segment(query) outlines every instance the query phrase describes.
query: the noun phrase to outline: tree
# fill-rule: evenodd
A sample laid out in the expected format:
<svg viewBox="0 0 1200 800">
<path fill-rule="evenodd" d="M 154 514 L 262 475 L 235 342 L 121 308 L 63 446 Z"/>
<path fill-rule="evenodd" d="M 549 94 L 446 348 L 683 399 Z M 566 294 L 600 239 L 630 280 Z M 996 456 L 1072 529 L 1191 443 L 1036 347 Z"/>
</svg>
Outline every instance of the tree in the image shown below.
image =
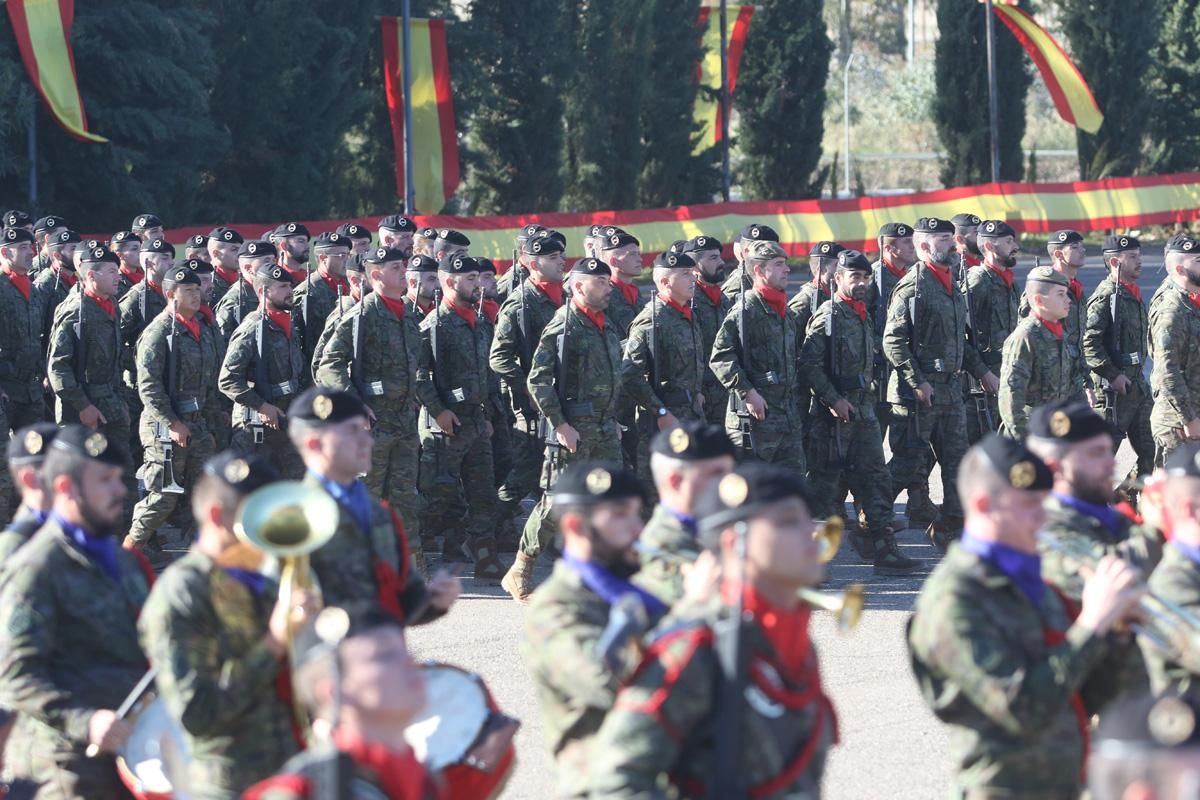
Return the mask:
<svg viewBox="0 0 1200 800">
<path fill-rule="evenodd" d="M 933 104 L 935 123 L 947 157 L 940 178 L 946 187 L 990 182 L 991 175 L 986 38 L 986 7 L 976 0 L 938 0 L 937 13 L 939 36 L 935 49 L 935 73 L 937 92 Z M 1020 181 L 1024 173 L 1022 142 L 1025 130 L 1025 102 L 1031 79 L 1026 52 L 998 19 L 994 20 L 999 142 L 1000 180 Z"/>
<path fill-rule="evenodd" d="M 1195 102 L 1195 87 L 1200 86 L 1200 0 L 1170 0 L 1164 11 L 1163 23 L 1157 28 L 1160 38 L 1154 53 L 1151 87 L 1153 111 L 1147 119 L 1152 145 L 1148 172 L 1159 173 L 1200 170 L 1200 111 Z"/>
<path fill-rule="evenodd" d="M 0 191 L 0 213 L 11 208 L 22 208 L 32 212 L 26 190 L 28 178 L 27 129 L 30 116 L 34 113 L 36 97 L 33 87 L 27 77 L 13 36 L 8 34 L 8 27 L 0 24 L 0 63 L 0 96 L 6 99 L 0 106 Z"/>
<path fill-rule="evenodd" d="M 1153 106 L 1146 84 L 1153 62 L 1153 54 L 1160 35 L 1158 0 L 1134 3 L 1123 0 L 1059 0 L 1061 22 L 1077 66 L 1088 82 L 1098 105 L 1106 117 L 1095 136 L 1078 130 L 1077 137 L 1081 176 L 1085 180 L 1136 174 L 1142 164 L 1147 120 Z M 1185 92 L 1194 88 L 1194 84 L 1180 88 Z"/>
<path fill-rule="evenodd" d="M 734 99 L 740 118 L 737 129 L 741 163 L 739 179 L 747 195 L 757 199 L 791 199 L 817 196 L 825 178 L 816 174 L 821 154 L 826 85 L 832 48 L 821 14 L 822 0 L 761 0 L 749 29 Z"/>
</svg>

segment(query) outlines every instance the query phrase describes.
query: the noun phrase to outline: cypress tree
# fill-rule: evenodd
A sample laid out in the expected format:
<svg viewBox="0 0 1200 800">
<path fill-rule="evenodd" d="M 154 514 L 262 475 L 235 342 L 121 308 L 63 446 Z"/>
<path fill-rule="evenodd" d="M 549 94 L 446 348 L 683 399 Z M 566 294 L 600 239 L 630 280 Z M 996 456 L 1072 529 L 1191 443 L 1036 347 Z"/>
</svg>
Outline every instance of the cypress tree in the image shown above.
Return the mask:
<svg viewBox="0 0 1200 800">
<path fill-rule="evenodd" d="M 1158 27 L 1160 38 L 1155 50 L 1151 84 L 1153 112 L 1148 119 L 1152 149 L 1149 173 L 1164 173 L 1200 170 L 1200 109 L 1196 105 L 1195 88 L 1200 85 L 1200 0 L 1170 0 L 1164 11 L 1163 24 Z"/>
<path fill-rule="evenodd" d="M 820 158 L 826 90 L 832 46 L 822 16 L 823 0 L 761 0 L 749 29 L 733 102 L 740 115 L 737 130 L 741 160 L 738 178 L 748 196 L 755 199 L 793 199 L 817 196 L 824 178 L 816 173 Z"/>
<path fill-rule="evenodd" d="M 13 36 L 7 32 L 11 29 L 4 23 L 0 27 L 0 63 L 0 96 L 6 100 L 0 106 L 0 213 L 10 208 L 21 208 L 33 213 L 37 212 L 30 208 L 27 193 L 28 167 L 27 150 L 27 128 L 30 115 L 34 113 L 35 93 L 27 77 Z"/>
</svg>

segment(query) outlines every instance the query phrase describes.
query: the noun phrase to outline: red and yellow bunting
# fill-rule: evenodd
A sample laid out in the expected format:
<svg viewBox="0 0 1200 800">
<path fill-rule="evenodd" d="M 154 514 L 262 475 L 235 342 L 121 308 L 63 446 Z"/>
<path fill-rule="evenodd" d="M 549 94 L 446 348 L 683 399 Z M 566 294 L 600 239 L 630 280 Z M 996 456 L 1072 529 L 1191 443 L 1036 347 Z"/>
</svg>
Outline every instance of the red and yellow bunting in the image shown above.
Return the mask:
<svg viewBox="0 0 1200 800">
<path fill-rule="evenodd" d="M 704 5 L 700 10 L 699 27 L 701 31 L 704 54 L 698 69 L 701 92 L 697 97 L 694 108 L 695 119 L 703 128 L 695 149 L 697 153 L 720 143 L 722 138 L 721 110 L 719 100 L 721 85 L 720 15 L 718 9 Z M 735 89 L 740 62 L 754 6 L 727 6 L 726 21 L 729 93 L 731 98 Z M 713 93 L 704 92 L 705 88 L 710 89 Z"/>
</svg>

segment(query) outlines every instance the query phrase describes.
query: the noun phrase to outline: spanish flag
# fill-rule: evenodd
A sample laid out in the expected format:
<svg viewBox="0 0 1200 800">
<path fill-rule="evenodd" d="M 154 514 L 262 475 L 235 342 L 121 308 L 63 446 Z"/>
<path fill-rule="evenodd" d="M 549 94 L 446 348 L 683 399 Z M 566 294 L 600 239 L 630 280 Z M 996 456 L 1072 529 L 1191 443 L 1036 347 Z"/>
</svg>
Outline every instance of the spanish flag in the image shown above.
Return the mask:
<svg viewBox="0 0 1200 800">
<path fill-rule="evenodd" d="M 1058 112 L 1065 121 L 1091 134 L 1096 134 L 1103 121 L 1103 116 L 1086 81 L 1059 43 L 1026 12 L 1008 0 L 998 0 L 993 5 L 994 11 L 1025 49 L 1036 64 L 1052 97 Z"/>
<path fill-rule="evenodd" d="M 698 70 L 701 89 L 695 101 L 695 119 L 702 125 L 702 132 L 695 149 L 696 154 L 720 143 L 722 133 L 720 99 L 721 81 L 720 16 L 719 9 L 706 5 L 701 7 L 699 19 L 704 55 Z M 727 30 L 728 84 L 729 94 L 732 99 L 739 67 L 754 6 L 727 6 L 726 21 Z"/>
<path fill-rule="evenodd" d="M 6 4 L 21 56 L 31 80 L 55 120 L 73 137 L 79 140 L 102 143 L 109 140 L 88 131 L 86 116 L 78 87 L 70 36 L 73 23 L 74 0 L 8 0 Z"/>
<path fill-rule="evenodd" d="M 406 209 L 406 213 L 436 213 L 442 210 L 460 183 L 459 158 L 446 39 L 445 21 L 438 19 L 410 19 L 411 111 L 412 130 L 413 208 Z M 403 19 L 395 17 L 381 17 L 386 92 L 395 152 L 397 193 L 405 197 L 404 126 L 405 122 L 402 68 Z"/>
</svg>

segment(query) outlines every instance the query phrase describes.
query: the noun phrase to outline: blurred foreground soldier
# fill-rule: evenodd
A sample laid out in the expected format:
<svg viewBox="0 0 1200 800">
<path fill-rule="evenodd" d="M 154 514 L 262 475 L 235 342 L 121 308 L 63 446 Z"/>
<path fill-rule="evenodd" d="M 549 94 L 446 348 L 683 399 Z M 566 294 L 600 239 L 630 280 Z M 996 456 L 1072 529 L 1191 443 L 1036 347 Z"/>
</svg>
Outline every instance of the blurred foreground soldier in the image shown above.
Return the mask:
<svg viewBox="0 0 1200 800">
<path fill-rule="evenodd" d="M 290 222 L 281 224 L 273 231 L 271 240 L 276 246 L 278 253 L 278 264 L 286 270 L 291 277 L 293 285 L 299 285 L 309 277 L 310 242 L 308 229 L 301 223 Z"/>
<path fill-rule="evenodd" d="M 212 230 L 207 237 L 207 252 L 205 257 L 213 266 L 215 271 L 212 296 L 214 305 L 238 282 L 238 255 L 244 239 L 239 232 L 231 228 L 220 226 Z"/>
<path fill-rule="evenodd" d="M 772 227 L 758 223 L 750 223 L 745 226 L 733 244 L 732 250 L 736 265 L 725 278 L 722 291 L 731 301 L 736 299 L 743 289 L 749 290 L 752 285 L 752 277 L 746 261 L 748 247 L 759 241 L 768 241 L 778 244 L 780 240 L 778 233 Z"/>
<path fill-rule="evenodd" d="M 438 262 L 430 256 L 414 255 L 408 262 L 406 275 L 407 289 L 405 301 L 406 306 L 414 315 L 419 323 L 434 307 L 439 284 L 438 279 Z"/>
<path fill-rule="evenodd" d="M 415 224 L 409 217 L 402 215 L 390 215 L 382 219 L 378 225 L 379 245 L 399 251 L 407 258 L 413 254 L 413 243 L 414 235 L 417 229 Z M 368 242 L 371 237 L 367 234 Z M 348 231 L 342 235 L 349 235 Z"/>
<path fill-rule="evenodd" d="M 1083 358 L 1082 345 L 1082 334 L 1086 321 L 1086 303 L 1083 286 L 1077 276 L 1086 263 L 1086 251 L 1082 235 L 1077 231 L 1066 229 L 1051 233 L 1046 248 L 1050 257 L 1049 267 L 1067 278 L 1070 297 L 1070 310 L 1063 321 L 1064 335 L 1072 365 L 1072 394 L 1090 388 L 1087 366 Z M 1025 318 L 1030 314 L 1030 302 L 1028 292 L 1020 297 L 1019 316 Z"/>
<path fill-rule="evenodd" d="M 15 431 L 7 449 L 8 474 L 21 499 L 21 503 L 12 519 L 0 533 L 0 571 L 7 564 L 18 549 L 31 539 L 48 517 L 53 499 L 42 479 L 41 468 L 48 449 L 59 429 L 54 423 L 40 422 Z"/>
<path fill-rule="evenodd" d="M 251 240 L 242 244 L 238 251 L 238 267 L 240 280 L 230 287 L 218 301 L 214 309 L 217 323 L 224 339 L 228 342 L 245 317 L 258 307 L 259 298 L 255 288 L 255 276 L 260 268 L 275 265 L 277 258 L 277 250 L 271 243 L 259 240 Z"/>
<path fill-rule="evenodd" d="M 957 770 L 954 791 L 963 797 L 1078 798 L 1086 756 L 1090 715 L 1111 698 L 1088 694 L 1092 678 L 1106 678 L 1111 647 L 1108 634 L 1134 607 L 1143 592 L 1139 570 L 1112 556 L 1103 557 L 1083 587 L 1081 610 L 1043 582 L 1037 550 L 1037 533 L 1045 518 L 1042 504 L 1054 481 L 1049 468 L 1021 444 L 992 433 L 969 451 L 958 473 L 959 490 L 967 510 L 966 529 L 925 582 L 908 625 L 908 643 L 912 667 L 924 699 L 937 717 L 951 726 L 953 755 Z"/>
<path fill-rule="evenodd" d="M 1195 697 L 1178 695 L 1172 692 L 1161 695 L 1141 693 L 1115 704 L 1107 710 L 1095 735 L 1095 744 L 1088 763 L 1088 797 L 1092 800 L 1188 800 L 1197 796 L 1197 788 L 1200 783 L 1200 728 L 1196 725 L 1200 714 L 1200 704 Z"/>
<path fill-rule="evenodd" d="M 563 540 L 563 552 L 550 577 L 531 595 L 520 652 L 536 688 L 545 730 L 544 739 L 555 759 L 555 798 L 587 798 L 589 771 L 595 762 L 591 741 L 614 702 L 619 685 L 637 664 L 636 655 L 630 659 L 629 644 L 663 615 L 668 607 L 659 599 L 628 581 L 639 569 L 634 545 L 642 528 L 641 511 L 642 491 L 637 477 L 614 462 L 579 462 L 566 469 L 553 490 L 553 513 Z"/>
<path fill-rule="evenodd" d="M 823 692 L 817 655 L 808 634 L 811 609 L 799 598 L 799 590 L 819 584 L 824 575 L 810 509 L 811 497 L 800 475 L 789 469 L 754 462 L 724 477 L 698 502 L 701 541 L 720 568 L 719 588 L 708 601 L 683 606 L 665 620 L 647 644 L 643 662 L 621 690 L 592 745 L 591 798 L 662 797 L 663 781 L 669 781 L 676 797 L 765 797 L 818 798 L 828 749 L 838 739 L 834 707 Z"/>
<path fill-rule="evenodd" d="M 696 516 L 696 505 L 713 485 L 733 469 L 736 451 L 722 427 L 700 422 L 689 421 L 655 435 L 650 446 L 650 467 L 658 497 L 658 502 L 639 539 L 641 568 L 635 582 L 669 605 L 673 605 L 683 598 L 685 589 L 685 571 L 699 556 L 702 548 Z"/>
<path fill-rule="evenodd" d="M 1176 235 L 1168 245 L 1164 261 L 1170 283 L 1155 304 L 1149 320 L 1150 348 L 1154 357 L 1150 383 L 1153 391 L 1153 404 L 1149 419 L 1156 447 L 1156 463 L 1160 465 L 1184 442 L 1200 440 L 1200 340 L 1200 243 L 1183 235 Z"/>
<path fill-rule="evenodd" d="M 293 303 L 299 314 L 301 343 L 305 358 L 305 363 L 311 365 L 317 342 L 329 317 L 339 307 L 341 298 L 349 295 L 350 291 L 346 276 L 346 264 L 350 254 L 350 240 L 338 233 L 327 233 L 319 236 L 313 241 L 312 248 L 315 254 L 317 267 L 293 292 Z"/>
<path fill-rule="evenodd" d="M 352 394 L 315 386 L 301 394 L 288 409 L 288 436 L 308 468 L 303 480 L 309 486 L 324 490 L 339 504 L 338 527 L 331 540 L 310 556 L 311 565 L 322 590 L 324 601 L 330 604 L 360 601 L 372 602 L 405 625 L 426 623 L 443 616 L 455 601 L 462 587 L 458 579 L 442 571 L 432 577 L 428 586 L 413 569 L 402 521 L 388 504 L 372 495 L 358 477 L 370 468 L 373 442 L 368 422 L 368 409 Z"/>
<path fill-rule="evenodd" d="M 118 777 L 113 757 L 132 730 L 129 722 L 116 716 L 115 710 L 147 670 L 134 623 L 148 595 L 152 574 L 147 563 L 121 548 L 115 539 L 122 518 L 126 489 L 122 478 L 127 457 L 102 433 L 71 424 L 56 436 L 43 466 L 43 478 L 55 496 L 49 521 L 7 566 L 0 601 L 0 692 L 20 717 L 18 737 L 29 745 L 33 761 L 30 779 L 40 784 L 38 798 L 128 798 Z M 92 744 L 100 751 L 91 759 L 84 754 Z"/>
<path fill-rule="evenodd" d="M 164 225 L 160 218 L 156 215 L 152 213 L 143 213 L 134 218 L 131 224 L 131 230 L 145 242 L 155 239 L 162 239 L 164 232 Z"/>
<path fill-rule="evenodd" d="M 0 357 L 0 436 L 11 430 L 47 419 L 43 390 L 46 346 L 43 341 L 42 312 L 43 294 L 34 288 L 28 274 L 33 258 L 33 236 L 22 228 L 9 228 L 0 233 Z"/>
<path fill-rule="evenodd" d="M 913 573 L 920 565 L 899 552 L 892 527 L 891 482 L 884 457 L 872 383 L 876 346 L 871 321 L 865 305 L 871 266 L 866 257 L 857 250 L 842 250 L 836 260 L 835 295 L 823 304 L 811 319 L 800 358 L 801 373 L 815 398 L 808 441 L 809 477 L 814 499 L 814 512 L 823 517 L 842 513 L 842 485 L 848 485 L 864 512 L 868 530 L 851 534 L 851 543 L 861 558 L 873 562 L 876 575 L 901 575 Z"/>
<path fill-rule="evenodd" d="M 1016 287 L 1013 273 L 1020 247 L 1015 230 L 1004 221 L 988 220 L 980 224 L 977 235 L 984 262 L 967 273 L 965 291 L 969 294 L 968 346 L 976 350 L 988 372 L 978 378 L 989 420 L 981 420 L 969 395 L 963 399 L 973 404 L 966 414 L 968 442 L 973 444 L 986 433 L 997 430 L 1001 420 L 997 399 L 1004 343 L 1017 324 L 1020 289 Z"/>
<path fill-rule="evenodd" d="M 711 424 L 723 426 L 728 403 L 728 392 L 712 370 L 707 358 L 711 351 L 721 324 L 733 303 L 722 293 L 721 288 L 725 266 L 721 253 L 722 245 L 720 241 L 712 237 L 701 235 L 688 240 L 680 251 L 684 254 L 690 256 L 695 263 L 696 288 L 691 308 L 693 316 L 700 328 L 702 352 L 706 354 L 705 362 L 703 392 L 704 400 L 704 417 Z"/>
<path fill-rule="evenodd" d="M 119 268 L 120 275 L 118 291 L 118 300 L 144 280 L 145 273 L 141 266 L 140 253 L 140 239 L 131 231 L 120 231 L 113 234 L 109 242 L 109 247 L 118 257 L 120 261 Z"/>
<path fill-rule="evenodd" d="M 344 223 L 338 227 L 336 232 L 349 238 L 352 244 L 351 251 L 351 256 L 366 254 L 371 248 L 372 236 L 368 228 L 356 223 Z M 408 241 L 408 248 L 411 252 L 411 234 Z"/>
</svg>

